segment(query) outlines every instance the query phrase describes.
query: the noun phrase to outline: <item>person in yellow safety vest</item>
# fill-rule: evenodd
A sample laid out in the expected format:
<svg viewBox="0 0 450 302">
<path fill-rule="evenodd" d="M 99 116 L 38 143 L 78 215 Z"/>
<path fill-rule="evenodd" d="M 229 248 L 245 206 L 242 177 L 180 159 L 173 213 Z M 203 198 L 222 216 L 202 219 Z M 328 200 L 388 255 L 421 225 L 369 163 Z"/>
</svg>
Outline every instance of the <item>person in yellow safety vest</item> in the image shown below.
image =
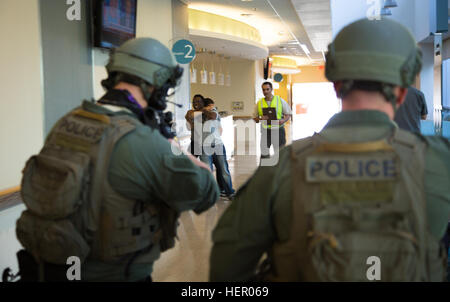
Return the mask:
<svg viewBox="0 0 450 302">
<path fill-rule="evenodd" d="M 258 124 L 261 120 L 261 158 L 268 158 L 270 155 L 270 146 L 273 144 L 274 152 L 278 152 L 280 148 L 286 145 L 286 138 L 284 124 L 291 118 L 292 112 L 287 102 L 283 100 L 280 96 L 273 96 L 273 87 L 271 82 L 264 82 L 262 85 L 262 90 L 265 97 L 260 99 L 256 105 L 254 115 L 254 121 Z M 268 116 L 264 114 L 264 108 L 274 108 L 276 111 L 276 122 Z M 278 137 L 278 143 L 276 143 L 276 137 Z"/>
</svg>

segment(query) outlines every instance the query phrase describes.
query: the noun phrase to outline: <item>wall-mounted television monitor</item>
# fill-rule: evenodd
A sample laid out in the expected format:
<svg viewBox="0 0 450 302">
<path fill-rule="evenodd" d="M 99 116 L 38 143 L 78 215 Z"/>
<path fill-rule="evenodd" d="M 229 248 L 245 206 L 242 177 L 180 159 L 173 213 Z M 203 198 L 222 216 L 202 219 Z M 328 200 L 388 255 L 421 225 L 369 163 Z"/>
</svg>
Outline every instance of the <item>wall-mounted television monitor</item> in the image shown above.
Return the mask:
<svg viewBox="0 0 450 302">
<path fill-rule="evenodd" d="M 268 56 L 267 60 L 264 61 L 264 67 L 263 65 L 264 75 L 264 80 L 267 80 L 269 78 L 271 70 L 271 63 L 269 58 Z"/>
<path fill-rule="evenodd" d="M 94 12 L 93 16 L 94 26 L 94 46 L 97 47 L 110 49 L 118 47 L 126 41 L 136 37 L 136 20 L 137 0 L 96 0 L 94 6 Z"/>
</svg>

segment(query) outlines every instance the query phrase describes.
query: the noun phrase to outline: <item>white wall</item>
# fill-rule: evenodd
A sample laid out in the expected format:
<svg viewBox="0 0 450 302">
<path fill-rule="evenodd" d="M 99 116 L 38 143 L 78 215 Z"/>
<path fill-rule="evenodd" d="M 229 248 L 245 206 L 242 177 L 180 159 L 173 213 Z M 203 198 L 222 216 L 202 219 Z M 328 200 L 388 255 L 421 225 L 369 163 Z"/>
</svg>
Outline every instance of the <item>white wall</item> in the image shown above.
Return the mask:
<svg viewBox="0 0 450 302">
<path fill-rule="evenodd" d="M 216 105 L 220 111 L 225 111 L 236 116 L 248 116 L 252 115 L 256 98 L 255 95 L 255 61 L 235 58 L 229 60 L 231 79 L 231 86 L 229 87 L 225 85 L 223 86 L 206 84 L 200 84 L 200 70 L 202 66 L 197 59 L 202 58 L 202 54 L 195 59 L 194 64 L 198 71 L 197 70 L 198 83 L 194 84 L 191 84 L 191 100 L 195 94 L 201 94 L 206 98 L 210 98 L 214 100 Z M 237 101 L 244 102 L 244 111 L 232 111 L 232 103 Z M 211 67 L 208 59 L 208 64 L 204 65 L 209 72 Z M 218 65 L 216 64 L 215 69 L 217 75 L 218 70 Z"/>
<path fill-rule="evenodd" d="M 450 87 L 448 83 L 449 83 L 450 81 L 450 59 L 448 59 L 444 61 L 443 66 L 443 83 L 447 83 L 443 85 L 443 96 L 442 98 L 443 102 L 443 106 L 450 108 Z"/>
<path fill-rule="evenodd" d="M 263 60 L 256 61 L 255 64 L 255 103 L 260 99 L 264 97 L 264 95 L 262 92 L 262 84 L 266 81 L 264 78 L 264 73 L 265 59 L 261 59 Z"/>
<path fill-rule="evenodd" d="M 103 96 L 105 92 L 101 84 L 102 80 L 107 78 L 107 73 L 105 67 L 108 61 L 109 55 L 109 51 L 97 48 L 92 49 L 93 55 L 93 85 L 94 99 L 97 100 L 102 96 Z"/>
<path fill-rule="evenodd" d="M 445 60 L 450 58 L 450 39 L 447 39 L 443 44 L 443 48 L 442 59 Z"/>
<path fill-rule="evenodd" d="M 430 0 L 415 0 L 415 5 L 414 34 L 417 41 L 421 41 L 427 38 L 431 32 L 430 19 Z"/>
<path fill-rule="evenodd" d="M 0 0 L 0 36 L 4 38 L 0 51 L 0 78 L 2 97 L 0 104 L 0 139 L 2 146 L 0 150 L 0 190 L 20 185 L 21 172 L 27 159 L 33 154 L 38 152 L 43 142 L 43 122 L 42 65 L 41 42 L 38 0 Z"/>
<path fill-rule="evenodd" d="M 366 17 L 368 8 L 372 5 L 368 5 L 366 0 L 331 0 L 330 4 L 331 10 L 332 27 L 333 39 L 339 32 L 339 31 L 347 25 L 355 21 Z"/>
<path fill-rule="evenodd" d="M 389 18 L 398 21 L 410 29 L 417 42 L 421 42 L 430 36 L 430 16 L 431 0 L 397 0 L 398 7 L 391 9 L 392 14 Z M 331 8 L 333 37 L 335 37 L 340 30 L 347 25 L 359 19 L 367 17 L 369 8 L 374 7 L 375 0 L 331 0 Z M 427 102 L 429 114 L 428 119 L 433 120 L 434 75 L 433 70 L 434 63 L 433 58 L 433 43 L 420 43 L 423 53 L 423 68 L 420 74 L 420 89 L 424 92 Z M 448 50 L 448 42 L 444 46 L 444 51 Z M 383 4 L 383 0 L 378 0 L 381 4 Z"/>
<path fill-rule="evenodd" d="M 428 37 L 430 30 L 430 6 L 431 0 L 397 0 L 398 7 L 391 9 L 392 14 L 389 18 L 393 19 L 401 23 L 410 29 L 418 42 L 419 42 Z M 331 0 L 332 29 L 333 33 L 333 37 L 345 26 L 359 19 L 367 17 L 369 11 L 374 7 L 376 1 L 382 1 L 379 3 L 383 4 L 383 0 Z"/>
<path fill-rule="evenodd" d="M 163 44 L 171 48 L 172 30 L 172 5 L 171 1 L 165 0 L 139 0 L 137 10 L 137 37 L 151 37 L 157 39 Z"/>
</svg>

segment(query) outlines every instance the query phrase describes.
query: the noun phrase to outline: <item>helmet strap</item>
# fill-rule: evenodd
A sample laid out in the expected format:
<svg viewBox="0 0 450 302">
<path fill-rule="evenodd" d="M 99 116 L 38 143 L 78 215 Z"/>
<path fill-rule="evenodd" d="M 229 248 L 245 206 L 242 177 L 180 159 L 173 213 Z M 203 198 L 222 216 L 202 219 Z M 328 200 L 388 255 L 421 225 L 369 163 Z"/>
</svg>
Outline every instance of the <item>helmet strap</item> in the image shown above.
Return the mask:
<svg viewBox="0 0 450 302">
<path fill-rule="evenodd" d="M 397 98 L 395 95 L 393 86 L 389 84 L 382 83 L 382 92 L 381 92 L 385 97 L 391 104 L 393 106 L 394 114 L 397 110 Z"/>
<path fill-rule="evenodd" d="M 142 80 L 141 80 L 138 86 L 140 87 L 142 93 L 145 100 L 147 101 L 148 105 L 150 105 L 150 102 L 152 94 L 149 90 L 151 89 L 149 88 L 153 86 L 151 85 L 146 82 Z"/>
</svg>

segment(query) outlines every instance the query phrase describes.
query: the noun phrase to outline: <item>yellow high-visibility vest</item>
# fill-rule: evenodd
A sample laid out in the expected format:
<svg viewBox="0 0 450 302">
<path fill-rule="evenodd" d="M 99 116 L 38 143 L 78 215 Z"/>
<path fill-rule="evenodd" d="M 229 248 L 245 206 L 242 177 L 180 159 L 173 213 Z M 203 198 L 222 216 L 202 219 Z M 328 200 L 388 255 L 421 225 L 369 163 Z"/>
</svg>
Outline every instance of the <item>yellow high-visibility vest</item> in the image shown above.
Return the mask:
<svg viewBox="0 0 450 302">
<path fill-rule="evenodd" d="M 270 106 L 270 108 L 276 108 L 277 116 L 277 120 L 281 120 L 283 116 L 283 112 L 282 99 L 277 95 L 272 98 L 272 100 Z M 263 108 L 269 108 L 269 107 L 265 99 L 266 98 L 261 98 L 258 102 L 257 107 L 258 105 L 258 112 L 259 116 L 263 116 Z M 266 123 L 262 123 L 263 128 L 269 128 L 269 129 L 273 128 L 275 129 L 280 127 L 280 126 L 272 125 L 267 125 Z M 281 125 L 282 128 L 284 126 L 282 125 Z"/>
</svg>

